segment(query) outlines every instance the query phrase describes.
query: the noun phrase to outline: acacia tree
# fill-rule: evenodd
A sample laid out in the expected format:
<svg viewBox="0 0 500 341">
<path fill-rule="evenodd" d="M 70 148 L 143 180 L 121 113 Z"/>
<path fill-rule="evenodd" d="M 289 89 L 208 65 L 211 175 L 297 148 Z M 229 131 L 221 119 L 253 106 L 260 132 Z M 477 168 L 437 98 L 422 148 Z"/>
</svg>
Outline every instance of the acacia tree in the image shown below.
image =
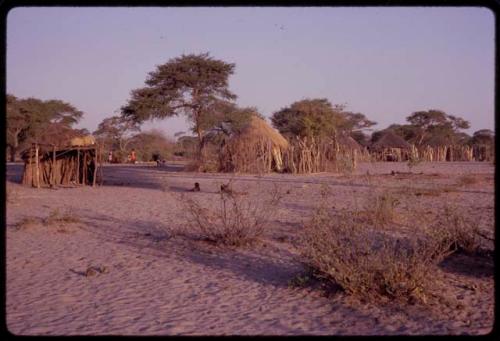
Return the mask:
<svg viewBox="0 0 500 341">
<path fill-rule="evenodd" d="M 82 132 L 72 129 L 72 125 L 78 122 L 84 114 L 72 105 L 66 102 L 59 100 L 53 100 L 43 101 L 39 99 L 33 98 L 20 99 L 12 95 L 7 94 L 7 143 L 11 152 L 10 158 L 13 162 L 18 150 L 23 143 L 33 141 L 58 144 L 62 142 L 62 138 L 71 135 L 77 135 Z"/>
<path fill-rule="evenodd" d="M 468 129 L 470 126 L 469 122 L 461 118 L 451 115 L 447 115 L 444 111 L 432 109 L 434 110 L 413 112 L 409 117 L 408 115 L 407 120 L 415 129 L 416 137 L 415 141 L 417 145 L 422 145 L 428 139 L 433 136 L 443 137 L 451 140 L 455 140 L 456 134 L 462 129 Z"/>
<path fill-rule="evenodd" d="M 494 141 L 495 135 L 493 131 L 489 129 L 480 129 L 482 130 L 475 131 L 473 134 L 471 140 L 470 138 L 470 143 L 473 145 L 493 145 Z"/>
<path fill-rule="evenodd" d="M 352 138 L 362 145 L 367 144 L 369 138 L 365 131 L 370 130 L 370 128 L 378 123 L 375 122 L 368 119 L 364 114 L 360 113 L 344 112 L 340 112 L 343 118 L 343 122 L 340 129 L 347 132 Z"/>
<path fill-rule="evenodd" d="M 341 113 L 342 106 L 333 106 L 328 100 L 324 99 L 306 99 L 295 102 L 291 105 L 273 113 L 271 119 L 273 126 L 280 131 L 281 134 L 289 136 L 311 137 L 334 136 L 336 129 L 344 124 L 344 119 Z"/>
<path fill-rule="evenodd" d="M 135 133 L 140 131 L 140 124 L 136 121 L 119 116 L 111 116 L 113 117 L 106 118 L 99 124 L 97 129 L 93 134 L 104 144 L 110 145 L 112 148 L 117 149 L 122 156 L 126 154 L 127 148 Z"/>
<path fill-rule="evenodd" d="M 133 90 L 128 104 L 122 107 L 122 116 L 132 119 L 137 122 L 142 122 L 146 120 L 157 118 L 164 118 L 182 114 L 187 116 L 192 125 L 192 131 L 197 135 L 199 146 L 199 157 L 202 157 L 203 137 L 207 128 L 206 121 L 211 113 L 210 108 L 216 102 L 222 100 L 233 100 L 237 97 L 228 90 L 228 78 L 234 71 L 235 65 L 211 58 L 208 53 L 183 55 L 170 60 L 166 63 L 158 66 L 154 71 L 149 73 L 146 83 L 146 87 Z"/>
</svg>

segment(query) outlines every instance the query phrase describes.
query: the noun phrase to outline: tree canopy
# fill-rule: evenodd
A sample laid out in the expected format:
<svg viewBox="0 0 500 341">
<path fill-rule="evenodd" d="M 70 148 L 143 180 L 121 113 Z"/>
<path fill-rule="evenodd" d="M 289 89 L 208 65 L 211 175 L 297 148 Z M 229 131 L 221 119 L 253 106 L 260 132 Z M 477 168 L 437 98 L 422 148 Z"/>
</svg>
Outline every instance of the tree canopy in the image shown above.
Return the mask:
<svg viewBox="0 0 500 341">
<path fill-rule="evenodd" d="M 43 143 L 52 143 L 56 144 L 63 143 L 63 138 L 80 135 L 87 131 L 73 129 L 72 126 L 82 118 L 83 112 L 77 109 L 72 105 L 66 102 L 54 99 L 45 101 L 35 98 L 29 98 L 21 99 L 8 93 L 6 97 L 7 103 L 7 143 L 11 152 L 11 160 L 13 161 L 18 150 L 23 143 L 28 143 L 32 141 Z"/>
<path fill-rule="evenodd" d="M 227 63 L 223 61 L 213 59 L 208 53 L 183 55 L 170 60 L 164 64 L 157 66 L 156 70 L 150 72 L 146 81 L 146 86 L 132 91 L 130 101 L 121 109 L 123 117 L 130 118 L 139 123 L 149 119 L 169 117 L 184 114 L 192 124 L 192 131 L 197 134 L 201 149 L 203 135 L 207 128 L 214 103 L 219 101 L 234 100 L 237 96 L 228 90 L 228 77 L 234 73 L 235 64 Z"/>
<path fill-rule="evenodd" d="M 292 103 L 290 106 L 273 113 L 271 119 L 273 126 L 280 131 L 280 133 L 286 136 L 314 137 L 331 136 L 335 133 L 336 129 L 344 124 L 345 120 L 341 113 L 340 107 L 334 106 L 325 98 L 319 99 L 306 99 Z"/>
<path fill-rule="evenodd" d="M 468 129 L 470 126 L 469 122 L 461 118 L 447 114 L 440 110 L 433 109 L 426 111 L 421 111 L 415 112 L 408 116 L 407 120 L 412 126 L 415 135 L 414 142 L 418 145 L 428 144 L 433 140 L 442 140 L 447 139 L 451 143 L 457 143 L 459 139 L 457 134 L 463 129 Z"/>
</svg>

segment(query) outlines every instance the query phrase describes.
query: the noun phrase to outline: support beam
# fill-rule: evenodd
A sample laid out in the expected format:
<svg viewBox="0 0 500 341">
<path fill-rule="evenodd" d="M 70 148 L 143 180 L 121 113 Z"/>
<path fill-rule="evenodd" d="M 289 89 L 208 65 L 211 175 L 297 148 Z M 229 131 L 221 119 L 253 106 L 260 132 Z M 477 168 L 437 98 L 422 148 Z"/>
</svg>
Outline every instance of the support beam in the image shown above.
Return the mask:
<svg viewBox="0 0 500 341">
<path fill-rule="evenodd" d="M 77 185 L 80 184 L 79 172 L 80 168 L 80 150 L 81 149 L 77 148 L 77 162 L 76 179 L 76 183 Z"/>
<path fill-rule="evenodd" d="M 39 148 L 37 144 L 35 144 L 35 158 L 36 174 L 36 178 L 37 188 L 40 188 L 40 180 L 39 175 L 40 177 L 39 166 Z"/>
<path fill-rule="evenodd" d="M 98 150 L 96 147 L 94 150 L 94 167 L 93 178 L 93 182 L 92 186 L 95 187 L 96 182 L 97 168 L 97 154 Z"/>
<path fill-rule="evenodd" d="M 51 172 L 51 185 L 54 186 L 55 186 L 56 178 L 56 148 L 54 144 L 53 147 L 53 154 Z"/>
</svg>

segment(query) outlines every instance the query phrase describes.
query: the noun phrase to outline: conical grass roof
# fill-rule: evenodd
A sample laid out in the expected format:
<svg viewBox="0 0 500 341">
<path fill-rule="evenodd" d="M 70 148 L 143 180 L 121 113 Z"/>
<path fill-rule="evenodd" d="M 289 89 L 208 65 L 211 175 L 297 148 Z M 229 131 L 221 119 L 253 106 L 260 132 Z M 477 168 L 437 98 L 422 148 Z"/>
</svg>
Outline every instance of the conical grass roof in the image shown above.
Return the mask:
<svg viewBox="0 0 500 341">
<path fill-rule="evenodd" d="M 256 116 L 252 116 L 251 120 L 245 129 L 241 133 L 234 137 L 235 139 L 249 143 L 265 140 L 271 141 L 273 145 L 277 146 L 283 149 L 287 148 L 289 144 L 287 140 L 276 130 L 266 123 L 266 121 Z"/>
<path fill-rule="evenodd" d="M 412 146 L 401 137 L 393 132 L 389 130 L 390 131 L 385 132 L 376 142 L 372 144 L 372 148 L 374 149 L 395 148 L 408 149 Z"/>
</svg>

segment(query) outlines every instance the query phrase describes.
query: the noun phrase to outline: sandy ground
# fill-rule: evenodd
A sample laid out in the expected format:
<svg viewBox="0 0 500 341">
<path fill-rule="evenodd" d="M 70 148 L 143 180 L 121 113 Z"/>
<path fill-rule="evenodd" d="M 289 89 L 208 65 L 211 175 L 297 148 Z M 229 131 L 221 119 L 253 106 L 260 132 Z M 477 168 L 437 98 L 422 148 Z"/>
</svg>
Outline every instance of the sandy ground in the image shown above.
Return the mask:
<svg viewBox="0 0 500 341">
<path fill-rule="evenodd" d="M 332 205 L 345 208 L 362 199 L 370 189 L 412 186 L 431 188 L 455 185 L 462 174 L 472 175 L 479 181 L 433 196 L 423 196 L 422 201 L 431 208 L 453 202 L 475 218 L 483 232 L 492 237 L 494 232 L 494 166 L 486 163 L 429 163 L 416 166 L 412 175 L 402 174 L 390 175 L 391 171 L 408 172 L 406 164 L 390 163 L 361 163 L 354 175 L 321 174 L 297 176 L 287 174 L 255 175 L 203 174 L 181 172 L 179 166 L 157 167 L 114 165 L 104 167 L 104 184 L 95 188 L 34 189 L 20 186 L 21 165 L 7 164 L 6 288 L 6 319 L 8 330 L 16 335 L 222 335 L 289 335 L 312 334 L 344 335 L 441 334 L 485 334 L 491 331 L 494 318 L 494 284 L 492 259 L 456 254 L 440 264 L 436 275 L 443 287 L 443 293 L 452 300 L 430 306 L 366 303 L 340 292 L 328 292 L 316 286 L 295 287 L 288 284 L 292 279 L 305 272 L 296 243 L 303 222 L 317 205 L 322 184 L 330 184 Z M 219 185 L 233 178 L 235 187 L 249 192 L 249 198 L 255 199 L 275 183 L 285 195 L 259 244 L 236 249 L 218 247 L 190 237 L 179 198 L 182 193 L 216 205 Z M 56 211 L 73 215 L 78 221 L 73 223 L 44 224 L 40 221 Z M 86 276 L 87 268 L 102 266 L 107 270 Z M 200 183 L 201 193 L 186 192 L 196 181 Z M 19 221 L 33 217 L 36 221 L 19 229 Z M 484 247 L 491 250 L 494 246 L 485 242 Z"/>
</svg>

